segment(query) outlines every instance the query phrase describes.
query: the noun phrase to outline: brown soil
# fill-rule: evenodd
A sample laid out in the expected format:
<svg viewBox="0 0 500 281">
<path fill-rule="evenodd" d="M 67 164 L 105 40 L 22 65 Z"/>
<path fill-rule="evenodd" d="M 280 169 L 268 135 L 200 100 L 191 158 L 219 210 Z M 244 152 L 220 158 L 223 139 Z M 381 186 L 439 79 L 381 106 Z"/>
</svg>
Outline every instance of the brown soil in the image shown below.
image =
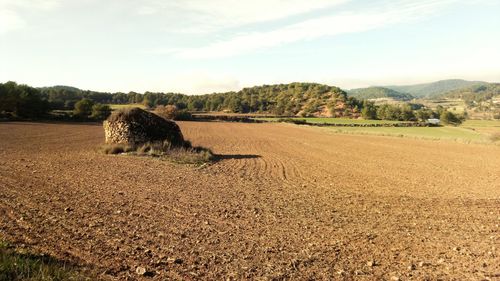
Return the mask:
<svg viewBox="0 0 500 281">
<path fill-rule="evenodd" d="M 284 124 L 253 124 L 180 122 L 184 135 L 195 144 L 211 148 L 222 158 L 218 162 L 201 168 L 175 164 L 157 159 L 99 154 L 97 148 L 104 140 L 103 128 L 97 125 L 22 123 L 0 123 L 0 237 L 31 249 L 96 269 L 104 279 L 177 279 L 196 280 L 267 279 L 426 280 L 498 280 L 500 276 L 499 228 L 500 218 L 500 146 L 383 137 L 328 134 L 318 129 Z M 138 276 L 136 267 L 144 267 L 153 277 Z"/>
</svg>

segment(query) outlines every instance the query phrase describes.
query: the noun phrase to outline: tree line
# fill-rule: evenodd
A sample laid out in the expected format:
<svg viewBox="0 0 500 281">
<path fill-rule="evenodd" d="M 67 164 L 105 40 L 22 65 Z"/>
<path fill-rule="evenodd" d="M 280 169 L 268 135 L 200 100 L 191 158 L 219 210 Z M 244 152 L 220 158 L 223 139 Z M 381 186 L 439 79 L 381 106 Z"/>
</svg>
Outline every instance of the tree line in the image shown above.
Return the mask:
<svg viewBox="0 0 500 281">
<path fill-rule="evenodd" d="M 19 85 L 14 82 L 8 82 L 0 85 L 0 112 L 7 112 L 19 117 L 36 118 L 45 115 L 52 110 L 73 111 L 73 116 L 80 118 L 102 119 L 108 116 L 111 110 L 106 104 L 142 104 L 151 109 L 172 106 L 181 112 L 191 111 L 225 111 L 237 113 L 264 113 L 282 116 L 314 116 L 325 112 L 334 117 L 356 118 L 360 116 L 366 119 L 374 119 L 408 121 L 425 120 L 429 118 L 440 118 L 445 108 L 433 111 L 418 104 L 391 105 L 387 104 L 377 105 L 367 100 L 361 100 L 348 96 L 346 92 L 339 88 L 315 83 L 297 83 L 257 86 L 243 89 L 237 92 L 216 93 L 203 95 L 187 95 L 176 93 L 158 93 L 148 92 L 141 94 L 135 92 L 123 93 L 110 93 L 81 90 L 77 88 L 62 86 L 35 88 L 25 85 Z"/>
<path fill-rule="evenodd" d="M 58 115 L 51 115 L 48 113 L 54 110 L 69 109 L 73 111 L 70 117 L 73 119 L 87 120 L 91 119 L 96 120 L 102 120 L 108 117 L 111 112 L 111 108 L 107 105 L 95 101 L 107 102 L 106 97 L 95 92 L 88 95 L 88 93 L 78 93 L 74 90 L 66 91 L 57 91 L 57 94 L 52 96 L 55 91 L 31 87 L 27 85 L 20 85 L 14 82 L 10 81 L 6 83 L 0 83 L 0 117 L 36 119 L 45 118 L 53 118 Z M 57 99 L 54 99 L 55 95 Z"/>
<path fill-rule="evenodd" d="M 408 103 L 400 105 L 393 105 L 389 104 L 375 105 L 375 103 L 364 99 L 361 114 L 364 119 L 375 120 L 413 121 L 420 121 L 424 122 L 431 118 L 440 119 L 444 124 L 459 125 L 467 118 L 467 113 L 465 112 L 461 115 L 454 114 L 440 105 L 434 110 L 427 108 L 420 104 L 414 104 Z"/>
</svg>

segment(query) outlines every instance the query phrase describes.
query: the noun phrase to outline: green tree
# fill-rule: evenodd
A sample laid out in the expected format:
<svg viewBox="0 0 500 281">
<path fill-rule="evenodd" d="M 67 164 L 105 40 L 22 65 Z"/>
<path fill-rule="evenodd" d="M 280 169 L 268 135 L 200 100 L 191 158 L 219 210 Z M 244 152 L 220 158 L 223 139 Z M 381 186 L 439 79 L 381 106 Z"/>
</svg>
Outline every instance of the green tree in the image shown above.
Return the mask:
<svg viewBox="0 0 500 281">
<path fill-rule="evenodd" d="M 92 118 L 98 120 L 104 120 L 108 118 L 111 113 L 111 109 L 108 105 L 102 104 L 94 104 L 92 107 L 91 119 Z"/>
<path fill-rule="evenodd" d="M 204 108 L 204 104 L 203 101 L 193 98 L 189 100 L 187 105 L 187 109 L 191 111 L 199 111 L 203 109 Z"/>
<path fill-rule="evenodd" d="M 380 105 L 382 106 L 377 107 L 377 114 L 376 112 L 377 119 L 384 120 L 385 120 L 387 115 L 386 113 L 388 106 L 387 104 Z"/>
<path fill-rule="evenodd" d="M 377 109 L 374 103 L 366 100 L 364 100 L 363 103 L 361 114 L 363 118 L 368 120 L 372 120 L 377 118 Z"/>
<path fill-rule="evenodd" d="M 418 120 L 422 121 L 426 121 L 428 119 L 432 117 L 432 110 L 423 108 L 419 109 L 420 110 L 415 111 L 415 115 Z"/>
<path fill-rule="evenodd" d="M 74 115 L 81 117 L 89 117 L 92 113 L 92 109 L 94 105 L 94 103 L 92 100 L 85 98 L 79 101 L 75 104 Z"/>
<path fill-rule="evenodd" d="M 436 111 L 435 117 L 439 118 L 446 110 L 443 106 L 439 105 L 436 108 L 435 113 Z"/>
<path fill-rule="evenodd" d="M 410 105 L 406 104 L 402 106 L 401 107 L 400 120 L 405 121 L 414 121 L 416 118 L 414 113 Z"/>
<path fill-rule="evenodd" d="M 153 98 L 149 96 L 145 96 L 142 100 L 142 104 L 148 108 L 153 108 L 155 104 L 155 100 Z"/>
<path fill-rule="evenodd" d="M 463 120 L 451 112 L 446 110 L 445 110 L 441 112 L 440 118 L 441 122 L 445 124 L 452 125 L 456 126 L 461 124 Z"/>
<path fill-rule="evenodd" d="M 5 112 L 18 117 L 29 118 L 34 118 L 41 117 L 49 111 L 50 107 L 48 101 L 42 97 L 41 93 L 38 89 L 24 85 L 19 85 L 16 83 L 11 81 L 4 84 L 0 84 L 0 113 Z"/>
</svg>

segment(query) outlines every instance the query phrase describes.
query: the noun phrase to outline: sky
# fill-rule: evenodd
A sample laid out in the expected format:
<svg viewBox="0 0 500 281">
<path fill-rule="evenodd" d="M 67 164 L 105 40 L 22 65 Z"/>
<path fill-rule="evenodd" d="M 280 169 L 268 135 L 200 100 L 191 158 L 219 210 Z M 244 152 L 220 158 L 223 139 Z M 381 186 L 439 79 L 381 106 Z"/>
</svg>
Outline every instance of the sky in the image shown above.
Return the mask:
<svg viewBox="0 0 500 281">
<path fill-rule="evenodd" d="M 419 83 L 454 78 L 500 82 L 500 1 L 494 0 L 263 0 L 0 0 L 0 82 L 13 81 L 34 86 L 68 85 L 91 90 L 112 92 L 147 91 L 199 94 L 237 90 L 253 85 L 298 82 L 318 82 L 347 89 L 370 86 Z"/>
</svg>

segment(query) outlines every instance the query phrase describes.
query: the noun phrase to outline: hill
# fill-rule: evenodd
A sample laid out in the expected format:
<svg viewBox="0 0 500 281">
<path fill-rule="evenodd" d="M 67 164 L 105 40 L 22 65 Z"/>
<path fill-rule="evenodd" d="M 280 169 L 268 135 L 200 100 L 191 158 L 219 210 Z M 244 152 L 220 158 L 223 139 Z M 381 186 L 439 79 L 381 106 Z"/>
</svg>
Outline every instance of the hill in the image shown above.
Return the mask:
<svg viewBox="0 0 500 281">
<path fill-rule="evenodd" d="M 381 87 L 369 87 L 367 88 L 362 88 L 349 90 L 348 93 L 349 95 L 359 99 L 374 99 L 387 98 L 391 98 L 395 100 L 405 101 L 410 100 L 414 98 L 411 94 L 398 92 L 392 89 Z"/>
<path fill-rule="evenodd" d="M 148 92 L 141 94 L 133 92 L 125 93 L 109 93 L 81 90 L 77 88 L 65 86 L 57 86 L 32 89 L 41 99 L 49 103 L 51 109 L 64 110 L 73 109 L 75 103 L 83 98 L 89 99 L 96 103 L 107 104 L 135 104 L 140 103 L 152 109 L 159 105 L 174 105 L 181 110 L 186 109 L 190 111 L 226 111 L 238 113 L 264 113 L 291 116 L 299 115 L 304 116 L 314 116 L 357 117 L 362 105 L 360 101 L 352 97 L 348 97 L 346 92 L 337 87 L 314 83 L 292 83 L 288 84 L 267 85 L 245 88 L 237 92 L 217 93 L 201 95 L 188 95 L 176 93 L 158 93 Z M 8 82 L 9 87 L 14 88 L 25 87 L 12 82 Z"/>
<path fill-rule="evenodd" d="M 432 97 L 441 95 L 448 92 L 473 85 L 477 85 L 488 84 L 487 82 L 477 81 L 470 81 L 458 79 L 451 79 L 447 80 L 441 80 L 436 82 L 420 84 L 408 85 L 401 85 L 385 86 L 385 87 L 399 92 L 406 93 L 410 94 L 416 97 Z"/>
<path fill-rule="evenodd" d="M 488 84 L 477 84 L 470 86 L 450 91 L 440 96 L 440 97 L 445 98 L 449 98 L 460 99 L 464 100 L 468 104 L 475 104 L 483 102 L 487 102 L 491 100 L 496 97 L 500 97 L 500 83 L 492 83 Z"/>
<path fill-rule="evenodd" d="M 41 87 L 37 88 L 41 90 L 41 91 L 54 90 L 65 91 L 78 92 L 82 92 L 84 91 L 80 89 L 75 87 L 62 85 L 54 85 L 56 86 Z"/>
<path fill-rule="evenodd" d="M 225 111 L 237 113 L 265 113 L 277 115 L 293 116 L 297 115 L 310 116 L 336 116 L 341 117 L 345 116 L 350 117 L 359 113 L 358 109 L 362 106 L 358 100 L 352 97 L 348 97 L 346 92 L 337 87 L 314 83 L 297 83 L 266 85 L 245 88 L 236 92 L 217 93 L 201 95 L 188 95 L 172 93 L 157 93 L 147 92 L 143 95 L 135 95 L 135 102 L 143 103 L 149 107 L 153 108 L 158 105 L 174 105 L 180 109 L 186 109 L 190 111 Z"/>
<path fill-rule="evenodd" d="M 302 115 L 306 116 L 310 115 L 325 116 L 349 116 L 352 112 L 355 106 L 360 102 L 352 97 L 348 97 L 346 92 L 337 87 L 313 83 L 289 83 L 291 84 L 268 85 L 246 88 L 236 93 L 227 95 L 229 102 L 227 109 L 235 111 L 231 105 L 233 100 L 241 99 L 243 105 L 248 104 L 242 108 L 244 112 L 247 107 L 250 112 L 260 111 L 273 113 L 280 115 Z"/>
</svg>

